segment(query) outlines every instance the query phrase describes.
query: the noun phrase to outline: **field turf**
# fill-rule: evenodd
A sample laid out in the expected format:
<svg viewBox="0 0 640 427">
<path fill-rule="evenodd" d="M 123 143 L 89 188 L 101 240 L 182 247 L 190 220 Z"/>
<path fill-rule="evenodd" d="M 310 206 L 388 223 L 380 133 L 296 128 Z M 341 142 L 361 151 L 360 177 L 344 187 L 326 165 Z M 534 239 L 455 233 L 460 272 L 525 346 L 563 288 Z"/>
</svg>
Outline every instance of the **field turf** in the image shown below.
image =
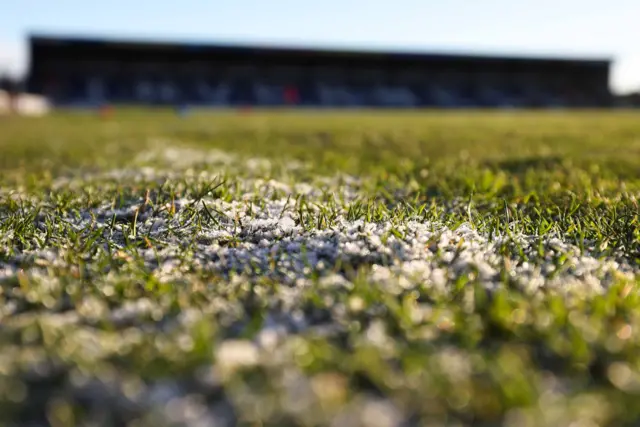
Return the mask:
<svg viewBox="0 0 640 427">
<path fill-rule="evenodd" d="M 0 417 L 3 425 L 304 426 L 613 426 L 640 425 L 640 113 L 624 112 L 238 112 L 196 113 L 181 118 L 168 111 L 118 110 L 105 120 L 90 112 L 67 112 L 40 119 L 0 118 Z"/>
</svg>

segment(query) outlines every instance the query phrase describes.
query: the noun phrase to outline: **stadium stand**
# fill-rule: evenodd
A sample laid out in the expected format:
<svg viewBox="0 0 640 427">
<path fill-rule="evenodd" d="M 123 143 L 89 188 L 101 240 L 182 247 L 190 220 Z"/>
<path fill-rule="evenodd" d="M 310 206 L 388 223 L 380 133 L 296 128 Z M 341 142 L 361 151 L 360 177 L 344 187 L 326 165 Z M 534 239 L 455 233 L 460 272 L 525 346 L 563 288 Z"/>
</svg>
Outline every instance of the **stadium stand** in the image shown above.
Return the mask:
<svg viewBox="0 0 640 427">
<path fill-rule="evenodd" d="M 514 108 L 603 107 L 611 105 L 612 96 L 609 90 L 610 61 L 606 59 L 574 59 L 472 56 L 442 54 L 333 51 L 275 47 L 190 44 L 104 40 L 34 35 L 29 39 L 31 66 L 27 83 L 29 91 L 45 95 L 57 105 L 84 106 L 112 103 L 153 105 L 238 106 L 276 106 L 409 108 L 424 107 L 449 108 Z"/>
</svg>

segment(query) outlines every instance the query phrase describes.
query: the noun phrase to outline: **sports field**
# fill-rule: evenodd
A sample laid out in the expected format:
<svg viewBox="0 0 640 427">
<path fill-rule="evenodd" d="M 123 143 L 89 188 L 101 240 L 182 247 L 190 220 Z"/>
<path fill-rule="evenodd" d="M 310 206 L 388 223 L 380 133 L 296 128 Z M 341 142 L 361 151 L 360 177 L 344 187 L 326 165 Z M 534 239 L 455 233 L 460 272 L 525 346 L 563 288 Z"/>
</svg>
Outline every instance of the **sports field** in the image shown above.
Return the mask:
<svg viewBox="0 0 640 427">
<path fill-rule="evenodd" d="M 43 119 L 0 119 L 0 413 L 4 425 L 259 426 L 540 426 L 623 426 L 640 424 L 640 113 L 624 112 L 241 112 L 195 113 L 181 118 L 170 112 L 125 110 L 103 120 L 91 112 L 61 113 Z"/>
</svg>

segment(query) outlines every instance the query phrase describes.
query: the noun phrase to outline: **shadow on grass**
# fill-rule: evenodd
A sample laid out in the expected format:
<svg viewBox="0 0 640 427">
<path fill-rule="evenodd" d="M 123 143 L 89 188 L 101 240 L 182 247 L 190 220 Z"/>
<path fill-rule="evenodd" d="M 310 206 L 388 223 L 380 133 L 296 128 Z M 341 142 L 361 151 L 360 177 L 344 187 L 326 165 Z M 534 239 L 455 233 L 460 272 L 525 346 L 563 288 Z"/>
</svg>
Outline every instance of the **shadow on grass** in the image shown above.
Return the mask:
<svg viewBox="0 0 640 427">
<path fill-rule="evenodd" d="M 511 175 L 522 176 L 529 171 L 534 170 L 548 172 L 564 169 L 567 167 L 566 160 L 559 156 L 531 156 L 521 158 L 496 161 L 488 161 L 484 162 L 484 166 L 494 170 L 501 170 Z"/>
<path fill-rule="evenodd" d="M 523 178 L 527 173 L 534 172 L 548 173 L 559 172 L 568 173 L 576 169 L 580 169 L 600 178 L 631 180 L 640 179 L 640 169 L 637 165 L 638 157 L 632 153 L 620 153 L 613 159 L 609 156 L 593 153 L 582 158 L 576 159 L 570 157 L 552 156 L 534 156 L 498 161 L 486 161 L 483 165 L 493 170 L 500 170 L 516 177 Z"/>
</svg>

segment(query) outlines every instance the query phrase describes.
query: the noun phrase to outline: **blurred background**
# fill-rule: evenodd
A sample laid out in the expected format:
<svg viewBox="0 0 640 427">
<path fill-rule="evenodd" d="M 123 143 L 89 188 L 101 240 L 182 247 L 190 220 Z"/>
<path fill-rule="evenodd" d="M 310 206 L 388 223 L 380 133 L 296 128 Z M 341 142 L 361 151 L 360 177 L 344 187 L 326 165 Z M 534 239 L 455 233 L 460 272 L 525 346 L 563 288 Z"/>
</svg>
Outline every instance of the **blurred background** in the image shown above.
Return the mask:
<svg viewBox="0 0 640 427">
<path fill-rule="evenodd" d="M 516 4 L 506 0 L 430 2 L 415 0 L 379 1 L 261 2 L 257 0 L 201 2 L 195 0 L 129 2 L 122 0 L 98 3 L 68 0 L 46 3 L 34 0 L 4 1 L 0 18 L 0 110 L 43 109 L 47 106 L 88 107 L 115 104 L 219 107 L 240 106 L 339 108 L 552 108 L 627 107 L 640 105 L 640 50 L 634 26 L 640 13 L 640 2 L 633 0 L 588 1 L 568 0 Z"/>
</svg>

